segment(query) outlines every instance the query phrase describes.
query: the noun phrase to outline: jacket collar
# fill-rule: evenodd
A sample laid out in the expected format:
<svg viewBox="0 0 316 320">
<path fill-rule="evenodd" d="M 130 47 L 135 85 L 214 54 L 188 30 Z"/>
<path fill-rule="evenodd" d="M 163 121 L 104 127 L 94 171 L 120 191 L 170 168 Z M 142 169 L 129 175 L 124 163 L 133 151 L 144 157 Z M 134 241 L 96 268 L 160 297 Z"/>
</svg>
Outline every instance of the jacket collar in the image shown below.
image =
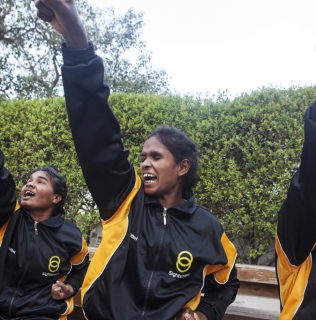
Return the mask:
<svg viewBox="0 0 316 320">
<path fill-rule="evenodd" d="M 196 209 L 196 205 L 194 197 L 192 190 L 188 190 L 187 192 L 183 192 L 183 197 L 186 201 L 173 207 L 167 209 L 172 212 L 176 212 L 188 214 L 192 214 L 194 213 Z M 145 205 L 154 205 L 154 204 L 162 206 L 158 199 L 154 196 L 152 196 L 145 194 Z"/>
<path fill-rule="evenodd" d="M 64 220 L 61 215 L 62 214 L 58 214 L 54 216 L 53 216 L 48 219 L 44 220 L 38 223 L 51 228 L 58 228 L 63 224 Z M 34 220 L 25 209 L 21 208 L 22 212 L 25 214 L 26 218 L 29 222 L 33 224 L 34 222 Z"/>
</svg>

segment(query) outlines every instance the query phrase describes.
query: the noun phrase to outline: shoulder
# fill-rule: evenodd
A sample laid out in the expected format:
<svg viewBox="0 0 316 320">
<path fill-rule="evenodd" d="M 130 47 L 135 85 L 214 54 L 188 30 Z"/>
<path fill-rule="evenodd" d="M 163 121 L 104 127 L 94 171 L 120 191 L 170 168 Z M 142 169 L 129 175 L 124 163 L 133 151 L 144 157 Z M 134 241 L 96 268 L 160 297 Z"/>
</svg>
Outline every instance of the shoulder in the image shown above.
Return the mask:
<svg viewBox="0 0 316 320">
<path fill-rule="evenodd" d="M 61 218 L 62 220 L 62 224 L 61 226 L 62 232 L 65 232 L 65 234 L 73 235 L 77 236 L 81 238 L 82 236 L 82 234 L 80 230 L 76 224 L 64 219 L 65 218 Z"/>
<path fill-rule="evenodd" d="M 196 220 L 200 221 L 200 224 L 203 225 L 210 230 L 213 230 L 221 234 L 223 233 L 223 228 L 218 218 L 213 215 L 209 210 L 204 207 L 197 205 L 194 214 Z"/>
<path fill-rule="evenodd" d="M 194 214 L 205 217 L 207 219 L 214 222 L 220 224 L 220 222 L 218 218 L 206 208 L 202 206 L 198 205 L 197 204 L 196 209 Z"/>
</svg>

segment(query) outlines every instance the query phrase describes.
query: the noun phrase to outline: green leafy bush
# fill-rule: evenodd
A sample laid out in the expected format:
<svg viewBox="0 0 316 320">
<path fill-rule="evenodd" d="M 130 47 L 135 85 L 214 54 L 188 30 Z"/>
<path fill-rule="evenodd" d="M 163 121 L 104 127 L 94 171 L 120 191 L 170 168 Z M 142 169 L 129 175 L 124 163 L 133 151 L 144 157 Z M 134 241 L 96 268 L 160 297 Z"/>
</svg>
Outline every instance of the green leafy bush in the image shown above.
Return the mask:
<svg viewBox="0 0 316 320">
<path fill-rule="evenodd" d="M 149 133 L 159 125 L 172 125 L 183 131 L 196 142 L 200 155 L 200 177 L 198 185 L 194 191 L 198 203 L 213 212 L 221 221 L 228 234 L 238 245 L 240 262 L 255 263 L 273 243 L 277 214 L 284 198 L 291 178 L 300 161 L 300 154 L 303 141 L 303 114 L 316 95 L 316 87 L 282 89 L 267 87 L 248 94 L 243 94 L 231 101 L 224 97 L 214 100 L 204 100 L 187 96 L 114 93 L 110 98 L 110 103 L 121 124 L 123 142 L 130 150 L 130 158 L 137 169 L 139 165 L 139 155 L 143 143 Z M 67 202 L 67 218 L 76 222 L 86 235 L 98 221 L 98 212 L 85 184 L 76 156 L 65 109 L 64 99 L 60 98 L 26 101 L 3 101 L 0 107 L 0 145 L 6 156 L 6 164 L 17 181 L 17 191 L 19 191 L 29 171 L 39 166 L 50 165 L 58 169 L 68 182 L 69 196 Z"/>
</svg>

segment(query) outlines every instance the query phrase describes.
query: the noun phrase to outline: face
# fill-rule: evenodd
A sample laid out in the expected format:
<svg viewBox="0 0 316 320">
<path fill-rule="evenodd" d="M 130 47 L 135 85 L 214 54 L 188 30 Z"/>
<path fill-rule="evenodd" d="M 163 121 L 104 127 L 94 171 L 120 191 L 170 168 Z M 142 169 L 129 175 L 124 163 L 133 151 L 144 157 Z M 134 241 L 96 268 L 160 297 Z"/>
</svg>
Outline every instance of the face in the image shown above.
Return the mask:
<svg viewBox="0 0 316 320">
<path fill-rule="evenodd" d="M 141 163 L 140 168 L 143 178 L 145 190 L 146 194 L 154 195 L 158 197 L 163 196 L 170 195 L 174 192 L 177 192 L 181 186 L 182 176 L 184 175 L 182 165 L 176 163 L 173 154 L 154 136 L 145 141 L 140 158 L 141 158 Z"/>
<path fill-rule="evenodd" d="M 44 171 L 37 171 L 32 174 L 29 178 L 27 182 L 23 187 L 21 191 L 21 206 L 30 212 L 35 211 L 42 211 L 53 210 L 58 202 L 61 200 L 61 196 L 54 193 L 54 188 L 51 180 L 49 174 Z"/>
</svg>

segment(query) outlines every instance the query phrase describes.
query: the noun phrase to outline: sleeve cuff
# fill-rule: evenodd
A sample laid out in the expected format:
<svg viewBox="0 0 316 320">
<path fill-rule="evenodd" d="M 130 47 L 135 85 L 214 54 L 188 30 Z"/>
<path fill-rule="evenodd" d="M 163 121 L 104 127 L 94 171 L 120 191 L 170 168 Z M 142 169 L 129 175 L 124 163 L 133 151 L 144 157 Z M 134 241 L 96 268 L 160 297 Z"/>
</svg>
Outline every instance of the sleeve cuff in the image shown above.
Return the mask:
<svg viewBox="0 0 316 320">
<path fill-rule="evenodd" d="M 80 288 L 78 288 L 74 282 L 70 280 L 71 281 L 67 281 L 67 280 L 63 283 L 66 284 L 70 284 L 72 287 L 74 291 L 72 295 L 73 296 L 75 296 L 78 292 Z"/>
<path fill-rule="evenodd" d="M 82 49 L 68 49 L 65 43 L 63 43 L 62 46 L 62 51 L 64 63 L 65 66 L 74 66 L 80 64 L 86 64 L 92 59 L 96 57 L 93 44 L 89 43 L 89 47 Z"/>
<path fill-rule="evenodd" d="M 205 314 L 208 320 L 212 320 L 216 319 L 214 310 L 213 310 L 211 306 L 207 304 L 200 304 L 195 311 L 199 311 Z"/>
</svg>

